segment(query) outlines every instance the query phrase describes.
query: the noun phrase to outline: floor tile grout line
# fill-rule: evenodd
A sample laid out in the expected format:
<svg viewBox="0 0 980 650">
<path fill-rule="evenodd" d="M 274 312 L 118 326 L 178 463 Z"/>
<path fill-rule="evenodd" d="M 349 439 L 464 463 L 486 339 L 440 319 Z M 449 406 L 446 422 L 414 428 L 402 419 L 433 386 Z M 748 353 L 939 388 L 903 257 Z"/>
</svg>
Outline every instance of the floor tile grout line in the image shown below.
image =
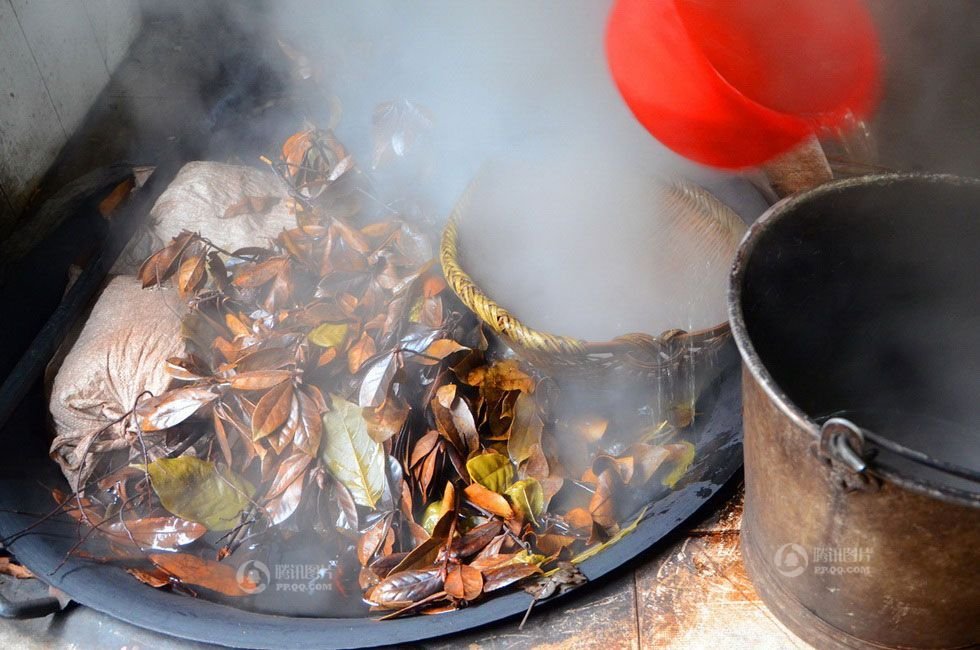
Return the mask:
<svg viewBox="0 0 980 650">
<path fill-rule="evenodd" d="M 637 649 L 641 650 L 643 646 L 642 643 L 642 632 L 640 624 L 640 604 L 638 584 L 637 574 L 640 569 L 634 569 L 632 572 L 632 579 L 634 595 L 634 612 L 635 640 Z"/>
</svg>

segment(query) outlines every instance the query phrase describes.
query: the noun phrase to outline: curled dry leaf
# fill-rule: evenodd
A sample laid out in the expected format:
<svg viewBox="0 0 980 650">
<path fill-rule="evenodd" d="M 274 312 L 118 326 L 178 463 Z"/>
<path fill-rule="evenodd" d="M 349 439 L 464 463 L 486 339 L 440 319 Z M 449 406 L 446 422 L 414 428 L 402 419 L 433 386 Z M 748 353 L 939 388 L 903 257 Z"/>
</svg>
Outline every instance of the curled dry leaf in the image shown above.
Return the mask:
<svg viewBox="0 0 980 650">
<path fill-rule="evenodd" d="M 440 433 L 434 430 L 430 430 L 415 443 L 410 459 L 410 467 L 414 467 L 424 460 L 434 449 L 440 437 Z"/>
<path fill-rule="evenodd" d="M 244 355 L 234 364 L 239 376 L 256 371 L 277 371 L 284 366 L 295 362 L 295 353 L 287 348 L 283 347 L 269 347 Z"/>
<path fill-rule="evenodd" d="M 201 407 L 214 401 L 219 395 L 208 386 L 187 386 L 172 390 L 160 396 L 147 399 L 139 403 L 134 413 L 138 425 L 141 430 L 149 432 L 162 430 L 175 426 L 195 414 Z"/>
<path fill-rule="evenodd" d="M 310 456 L 302 452 L 297 452 L 279 462 L 276 474 L 269 487 L 265 495 L 268 500 L 279 496 L 295 483 L 300 482 L 301 484 L 312 459 Z"/>
<path fill-rule="evenodd" d="M 372 120 L 374 145 L 374 151 L 372 161 L 372 169 L 376 169 L 385 162 L 395 157 L 403 157 L 412 149 L 419 137 L 431 129 L 433 122 L 430 112 L 419 104 L 404 99 L 379 104 L 375 109 Z"/>
<path fill-rule="evenodd" d="M 379 405 L 385 400 L 392 382 L 398 369 L 398 356 L 395 352 L 384 355 L 369 366 L 361 383 L 359 394 L 359 406 L 364 407 L 375 407 Z"/>
</svg>

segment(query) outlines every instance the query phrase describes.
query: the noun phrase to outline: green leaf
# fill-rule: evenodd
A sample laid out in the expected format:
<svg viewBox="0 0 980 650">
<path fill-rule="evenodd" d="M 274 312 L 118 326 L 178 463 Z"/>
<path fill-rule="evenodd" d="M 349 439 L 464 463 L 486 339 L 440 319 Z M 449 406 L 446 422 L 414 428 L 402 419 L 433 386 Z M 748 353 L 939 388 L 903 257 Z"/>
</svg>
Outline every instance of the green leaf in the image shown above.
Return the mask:
<svg viewBox="0 0 980 650">
<path fill-rule="evenodd" d="M 308 339 L 316 345 L 326 348 L 340 345 L 344 340 L 348 332 L 348 323 L 337 323 L 325 322 L 313 329 L 308 335 Z"/>
<path fill-rule="evenodd" d="M 466 467 L 471 479 L 475 482 L 490 490 L 499 494 L 503 494 L 513 481 L 514 472 L 513 467 L 508 457 L 494 452 L 488 452 L 473 457 L 467 461 Z"/>
<path fill-rule="evenodd" d="M 214 463 L 187 456 L 175 458 L 161 458 L 146 466 L 154 490 L 166 510 L 179 517 L 202 524 L 210 530 L 222 531 L 232 529 L 240 523 L 240 515 L 248 506 L 255 490 L 253 485 L 226 467 L 217 468 Z"/>
<path fill-rule="evenodd" d="M 441 501 L 434 501 L 427 506 L 423 514 L 421 525 L 424 530 L 431 536 L 435 526 L 444 514 Z"/>
<path fill-rule="evenodd" d="M 672 458 L 676 464 L 669 474 L 662 481 L 663 485 L 672 489 L 689 469 L 693 463 L 695 456 L 695 447 L 691 442 L 683 441 L 666 446 L 671 448 Z"/>
<path fill-rule="evenodd" d="M 507 563 L 522 564 L 528 564 L 539 565 L 547 559 L 545 555 L 541 554 L 532 553 L 526 550 L 522 550 L 513 558 Z"/>
<path fill-rule="evenodd" d="M 531 456 L 533 445 L 540 444 L 544 424 L 538 414 L 537 407 L 533 396 L 522 392 L 517 399 L 514 408 L 514 414 L 507 446 L 508 454 L 513 462 L 518 465 Z"/>
<path fill-rule="evenodd" d="M 361 407 L 332 394 L 332 409 L 323 415 L 324 434 L 320 451 L 321 460 L 331 472 L 351 493 L 356 503 L 374 509 L 385 492 L 386 483 L 385 470 L 385 455 L 382 445 L 370 438 Z"/>
<path fill-rule="evenodd" d="M 533 477 L 515 482 L 505 492 L 515 510 L 537 526 L 537 519 L 544 510 L 544 494 L 540 483 Z"/>
</svg>

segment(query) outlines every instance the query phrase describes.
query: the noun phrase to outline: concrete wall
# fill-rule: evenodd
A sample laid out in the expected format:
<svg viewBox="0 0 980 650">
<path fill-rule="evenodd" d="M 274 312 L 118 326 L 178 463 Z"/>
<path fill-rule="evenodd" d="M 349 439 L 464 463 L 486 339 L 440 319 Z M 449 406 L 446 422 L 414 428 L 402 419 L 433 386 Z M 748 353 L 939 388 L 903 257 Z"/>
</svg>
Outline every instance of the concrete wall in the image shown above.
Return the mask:
<svg viewBox="0 0 980 650">
<path fill-rule="evenodd" d="M 138 0 L 0 0 L 0 236 L 8 232 L 25 208 L 38 182 L 69 137 L 77 128 L 139 31 L 142 20 Z"/>
</svg>

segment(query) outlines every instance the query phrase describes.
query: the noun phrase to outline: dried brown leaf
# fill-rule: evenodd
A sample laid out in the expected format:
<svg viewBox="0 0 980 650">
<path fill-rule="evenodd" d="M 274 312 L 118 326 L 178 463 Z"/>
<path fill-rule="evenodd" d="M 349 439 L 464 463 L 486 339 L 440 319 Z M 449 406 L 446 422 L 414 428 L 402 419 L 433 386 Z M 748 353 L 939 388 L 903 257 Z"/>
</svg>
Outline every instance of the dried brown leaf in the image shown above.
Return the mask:
<svg viewBox="0 0 980 650">
<path fill-rule="evenodd" d="M 177 275 L 177 285 L 180 296 L 185 299 L 192 295 L 202 287 L 206 279 L 206 262 L 203 252 L 196 255 L 186 258 L 180 265 Z"/>
<path fill-rule="evenodd" d="M 229 384 L 233 389 L 245 391 L 268 390 L 290 379 L 293 373 L 288 370 L 253 370 L 255 371 L 240 372 L 228 379 Z"/>
<path fill-rule="evenodd" d="M 442 590 L 443 586 L 443 580 L 440 569 L 428 569 L 424 570 L 410 570 L 393 573 L 379 583 L 370 594 L 369 599 L 378 606 L 387 609 L 398 609 L 418 601 Z"/>
<path fill-rule="evenodd" d="M 469 566 L 461 564 L 451 568 L 447 574 L 444 587 L 446 592 L 453 597 L 469 601 L 474 600 L 479 597 L 483 590 L 483 577 L 480 571 Z"/>
<path fill-rule="evenodd" d="M 374 340 L 364 331 L 359 339 L 351 346 L 347 353 L 348 367 L 351 373 L 356 373 L 367 360 L 375 355 L 376 351 L 376 346 Z"/>
<path fill-rule="evenodd" d="M 127 568 L 126 571 L 140 581 L 154 588 L 160 588 L 170 584 L 170 575 L 160 569 L 146 570 L 138 568 Z"/>
<path fill-rule="evenodd" d="M 134 414 L 141 431 L 158 431 L 172 427 L 190 417 L 202 407 L 214 401 L 219 395 L 207 386 L 188 386 L 169 391 L 158 397 L 152 397 L 141 402 L 137 407 Z"/>
<path fill-rule="evenodd" d="M 514 515 L 512 508 L 504 497 L 486 488 L 478 483 L 472 483 L 464 489 L 467 499 L 473 504 L 487 512 L 506 518 L 512 518 Z"/>
</svg>

